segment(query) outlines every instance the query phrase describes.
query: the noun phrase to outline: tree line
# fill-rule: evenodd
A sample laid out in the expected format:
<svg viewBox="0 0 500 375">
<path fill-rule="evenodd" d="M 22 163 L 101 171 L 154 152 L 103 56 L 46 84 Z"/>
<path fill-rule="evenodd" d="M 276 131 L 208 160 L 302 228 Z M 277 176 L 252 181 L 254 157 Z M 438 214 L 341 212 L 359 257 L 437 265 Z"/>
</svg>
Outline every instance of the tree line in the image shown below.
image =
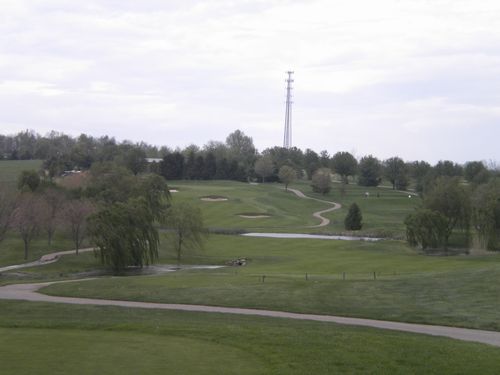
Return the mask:
<svg viewBox="0 0 500 375">
<path fill-rule="evenodd" d="M 65 225 L 73 225 L 72 234 L 77 249 L 87 221 L 68 218 L 56 219 L 59 207 L 65 206 L 64 212 L 87 217 L 100 210 L 114 208 L 126 216 L 141 214 L 147 223 L 159 222 L 163 216 L 153 211 L 156 206 L 166 212 L 167 207 L 157 199 L 152 205 L 149 189 L 166 189 L 166 181 L 185 179 L 190 180 L 224 179 L 241 181 L 258 180 L 265 182 L 282 181 L 286 187 L 296 178 L 310 179 L 314 192 L 328 194 L 332 185 L 332 174 L 338 175 L 340 192 L 345 192 L 347 184 L 354 183 L 363 186 L 379 186 L 383 180 L 388 181 L 393 189 L 404 190 L 411 188 L 423 197 L 423 205 L 406 220 L 408 241 L 412 244 L 426 248 L 448 247 L 452 233 L 460 231 L 468 243 L 474 237 L 485 248 L 498 250 L 500 220 L 498 170 L 480 161 L 471 161 L 463 165 L 445 160 L 432 165 L 425 161 L 407 162 L 396 156 L 382 161 L 371 154 L 358 159 L 349 152 L 339 151 L 331 156 L 326 150 L 317 153 L 310 149 L 272 147 L 258 152 L 251 138 L 238 129 L 227 136 L 225 142 L 211 141 L 202 147 L 191 145 L 183 149 L 173 150 L 165 146 L 160 148 L 143 143 L 119 142 L 109 137 L 96 138 L 83 134 L 75 138 L 54 131 L 43 137 L 33 132 L 25 131 L 13 136 L 0 136 L 0 154 L 4 159 L 43 158 L 43 174 L 27 170 L 21 175 L 19 185 L 20 194 L 12 201 L 3 194 L 0 210 L 0 236 L 6 232 L 6 216 L 12 228 L 16 224 L 28 251 L 30 239 L 43 228 L 47 233 L 49 242 L 58 220 Z M 72 186 L 67 178 L 64 195 L 56 190 L 62 188 L 52 180 L 68 171 L 84 170 L 88 177 Z M 150 243 L 156 237 L 144 227 L 142 233 L 148 236 L 144 243 Z M 54 195 L 64 196 L 63 203 L 58 202 Z M 138 258 L 133 258 L 136 265 L 142 265 Z M 166 193 L 160 201 L 169 201 Z M 39 212 L 30 219 L 29 214 Z M 143 261 L 152 261 L 150 256 Z M 34 208 L 23 210 L 24 206 Z"/>
<path fill-rule="evenodd" d="M 50 178 L 56 177 L 69 170 L 87 170 L 95 163 L 112 162 L 129 170 L 135 175 L 148 171 L 162 175 L 168 181 L 181 179 L 198 180 L 226 179 L 239 181 L 258 180 L 271 182 L 279 180 L 279 170 L 285 165 L 293 169 L 298 178 L 305 178 L 312 181 L 315 173 L 319 171 L 319 177 L 328 173 L 336 173 L 344 184 L 354 181 L 361 186 L 379 186 L 385 178 L 391 185 L 393 189 L 405 190 L 411 187 L 420 193 L 439 176 L 463 177 L 468 181 L 475 184 L 487 182 L 491 176 L 498 176 L 499 172 L 495 167 L 487 166 L 483 161 L 471 161 L 461 165 L 448 160 L 440 161 L 433 166 L 425 161 L 416 161 L 408 162 L 397 156 L 381 160 L 371 154 L 358 158 L 346 151 L 340 151 L 331 155 L 325 150 L 318 153 L 310 149 L 303 150 L 296 148 L 270 147 L 258 153 L 251 137 L 237 130 L 227 136 L 225 142 L 211 141 L 202 147 L 191 145 L 173 150 L 166 146 L 157 147 L 144 143 L 118 142 L 113 138 L 107 136 L 96 138 L 83 134 L 75 138 L 55 131 L 43 136 L 31 131 L 24 131 L 12 136 L 0 135 L 0 158 L 6 160 L 29 159 L 44 159 L 44 169 Z M 313 187 L 322 193 L 329 190 L 320 184 L 313 183 Z"/>
</svg>

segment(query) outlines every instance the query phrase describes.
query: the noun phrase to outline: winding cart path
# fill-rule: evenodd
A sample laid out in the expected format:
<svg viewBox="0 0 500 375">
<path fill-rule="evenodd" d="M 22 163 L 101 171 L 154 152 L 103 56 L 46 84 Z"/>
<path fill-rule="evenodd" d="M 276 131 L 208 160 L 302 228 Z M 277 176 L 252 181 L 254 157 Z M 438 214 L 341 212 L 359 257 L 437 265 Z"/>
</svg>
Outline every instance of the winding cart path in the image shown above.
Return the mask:
<svg viewBox="0 0 500 375">
<path fill-rule="evenodd" d="M 305 314 L 266 310 L 197 305 L 173 304 L 155 303 L 113 300 L 50 296 L 36 292 L 41 288 L 58 282 L 27 284 L 17 284 L 0 287 L 0 299 L 73 304 L 84 305 L 117 306 L 131 308 L 156 309 L 199 312 L 246 315 L 326 322 L 348 325 L 369 327 L 445 337 L 466 341 L 482 343 L 500 347 L 500 332 L 450 327 L 396 322 L 325 315 Z"/>
<path fill-rule="evenodd" d="M 309 199 L 328 204 L 334 206 L 324 210 L 318 211 L 313 213 L 312 216 L 321 220 L 320 224 L 311 226 L 308 228 L 314 228 L 327 226 L 331 221 L 321 215 L 323 214 L 340 209 L 342 205 L 338 203 L 319 199 L 307 196 L 301 191 L 296 189 L 288 188 L 288 191 L 290 191 L 300 198 Z"/>
</svg>

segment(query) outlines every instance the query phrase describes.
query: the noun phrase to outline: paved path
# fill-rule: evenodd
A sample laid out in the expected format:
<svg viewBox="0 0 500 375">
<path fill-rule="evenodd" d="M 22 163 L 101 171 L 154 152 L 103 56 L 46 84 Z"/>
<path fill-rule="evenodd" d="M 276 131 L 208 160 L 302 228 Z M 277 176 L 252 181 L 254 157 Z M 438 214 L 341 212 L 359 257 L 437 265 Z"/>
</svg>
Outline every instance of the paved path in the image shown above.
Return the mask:
<svg viewBox="0 0 500 375">
<path fill-rule="evenodd" d="M 322 216 L 322 214 L 337 210 L 341 208 L 341 204 L 334 202 L 319 199 L 307 196 L 301 191 L 296 189 L 288 188 L 288 191 L 290 191 L 296 195 L 301 198 L 314 200 L 319 202 L 326 203 L 334 206 L 324 210 L 318 211 L 313 213 L 312 216 L 321 220 L 320 224 L 311 226 L 309 228 L 323 227 L 326 226 L 330 223 L 330 220 Z"/>
<path fill-rule="evenodd" d="M 214 313 L 233 314 L 257 316 L 336 323 L 348 325 L 369 327 L 445 337 L 466 341 L 482 343 L 500 347 L 500 332 L 478 330 L 441 326 L 405 323 L 324 315 L 304 314 L 276 311 L 251 309 L 196 305 L 152 303 L 128 301 L 49 296 L 37 292 L 40 288 L 57 282 L 47 283 L 6 285 L 0 288 L 0 299 L 60 303 L 83 305 L 115 306 L 133 308 L 157 309 Z"/>
<path fill-rule="evenodd" d="M 76 250 L 71 250 L 67 251 L 61 251 L 43 255 L 40 259 L 35 261 L 22 264 L 13 265 L 2 267 L 0 267 L 0 273 L 12 270 L 31 267 L 44 265 L 48 264 L 53 263 L 59 260 L 61 256 L 72 254 L 76 254 Z M 86 248 L 84 249 L 79 249 L 79 253 L 93 251 L 93 248 Z"/>
</svg>

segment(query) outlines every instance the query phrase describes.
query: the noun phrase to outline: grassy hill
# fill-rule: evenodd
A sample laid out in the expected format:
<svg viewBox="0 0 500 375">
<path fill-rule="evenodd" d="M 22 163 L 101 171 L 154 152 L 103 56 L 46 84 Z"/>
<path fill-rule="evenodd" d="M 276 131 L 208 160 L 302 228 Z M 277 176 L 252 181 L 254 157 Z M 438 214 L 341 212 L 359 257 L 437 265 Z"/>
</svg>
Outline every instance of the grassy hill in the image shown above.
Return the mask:
<svg viewBox="0 0 500 375">
<path fill-rule="evenodd" d="M 4 186 L 14 187 L 16 186 L 18 177 L 23 170 L 34 170 L 38 171 L 42 165 L 42 160 L 0 160 L 0 185 L 6 185 Z"/>
<path fill-rule="evenodd" d="M 424 373 L 429 374 L 496 373 L 500 365 L 500 348 L 436 337 L 322 323 L 214 314 L 7 301 L 0 301 L 0 352 L 5 353 L 0 372 L 20 374 L 40 373 L 175 374 L 299 374 L 364 373 L 377 374 Z M 203 251 L 184 253 L 182 264 L 223 264 L 244 256 L 248 265 L 207 270 L 188 270 L 145 276 L 104 277 L 78 282 L 54 284 L 42 292 L 56 295 L 271 309 L 500 330 L 500 283 L 500 254 L 442 256 L 427 256 L 409 247 L 403 241 L 387 240 L 377 242 L 255 238 L 232 235 L 210 235 Z M 343 219 L 350 203 L 356 201 L 361 207 L 365 224 L 362 234 L 387 234 L 393 237 L 401 236 L 404 230 L 402 220 L 419 202 L 419 198 L 384 188 L 365 188 L 349 185 L 343 196 L 335 185 L 329 196 L 315 195 L 307 182 L 301 181 L 292 186 L 312 196 L 341 203 L 343 209 L 326 215 L 332 222 L 324 228 L 309 228 L 319 222 L 311 213 L 327 208 L 328 204 L 299 198 L 275 184 L 254 185 L 227 181 L 198 182 L 170 181 L 173 202 L 188 201 L 200 207 L 207 225 L 218 229 L 276 232 L 343 232 Z M 103 270 L 91 252 L 75 256 L 65 256 L 57 263 L 0 274 L 0 284 L 35 281 L 55 281 L 83 277 Z M 0 246 L 0 265 L 22 263 L 22 242 L 12 234 Z M 67 249 L 71 246 L 64 233 L 59 233 L 52 250 L 46 247 L 43 236 L 34 242 L 30 260 L 50 251 Z M 162 232 L 159 264 L 175 264 L 175 258 L 166 232 Z M 10 182 L 15 183 L 15 176 L 22 168 L 10 165 Z M 57 354 L 65 360 L 55 367 L 53 362 Z M 244 218 L 241 213 L 268 217 Z M 30 352 L 30 361 L 22 359 L 25 352 Z"/>
</svg>

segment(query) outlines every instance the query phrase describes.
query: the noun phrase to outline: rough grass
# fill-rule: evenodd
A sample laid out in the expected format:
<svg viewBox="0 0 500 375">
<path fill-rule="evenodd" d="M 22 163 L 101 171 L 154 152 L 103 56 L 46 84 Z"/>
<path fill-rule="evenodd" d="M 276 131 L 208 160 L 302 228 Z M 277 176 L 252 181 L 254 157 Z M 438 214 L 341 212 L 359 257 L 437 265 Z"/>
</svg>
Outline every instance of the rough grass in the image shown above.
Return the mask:
<svg viewBox="0 0 500 375">
<path fill-rule="evenodd" d="M 328 314 L 469 327 L 500 330 L 500 318 L 497 312 L 500 308 L 500 285 L 494 281 L 500 277 L 500 255 L 440 257 L 425 256 L 414 251 L 401 242 L 385 241 L 376 243 L 320 240 L 292 240 L 222 236 L 212 236 L 204 254 L 192 255 L 184 259 L 188 263 L 224 264 L 228 260 L 244 257 L 249 260 L 246 267 L 230 267 L 214 270 L 190 270 L 150 277 L 131 277 L 102 279 L 77 283 L 53 285 L 42 290 L 48 294 L 159 302 L 201 304 L 282 310 L 310 313 Z M 174 263 L 174 259 L 166 250 L 162 254 L 162 263 Z"/>
<path fill-rule="evenodd" d="M 87 374 L 92 373 L 115 374 L 245 374 L 380 374 L 495 374 L 500 366 L 500 350 L 494 347 L 443 338 L 358 327 L 341 326 L 334 324 L 243 316 L 89 306 L 75 306 L 54 304 L 0 301 L 0 350 L 2 357 L 0 373 L 11 374 Z"/>
<path fill-rule="evenodd" d="M 34 170 L 38 171 L 42 165 L 42 160 L 0 160 L 0 184 L 12 188 L 16 187 L 18 177 L 23 170 Z"/>
</svg>

